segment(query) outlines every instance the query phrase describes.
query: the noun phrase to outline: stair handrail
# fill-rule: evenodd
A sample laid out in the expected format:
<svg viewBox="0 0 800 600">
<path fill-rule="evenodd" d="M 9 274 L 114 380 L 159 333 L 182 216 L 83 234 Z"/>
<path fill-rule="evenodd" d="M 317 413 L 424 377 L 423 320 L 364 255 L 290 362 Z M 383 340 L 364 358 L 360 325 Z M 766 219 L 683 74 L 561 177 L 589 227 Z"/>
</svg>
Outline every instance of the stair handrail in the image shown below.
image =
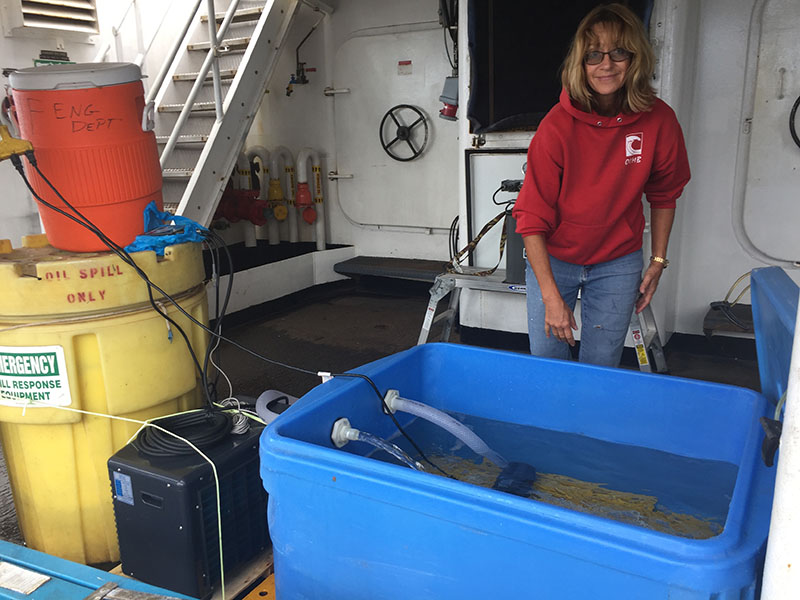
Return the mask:
<svg viewBox="0 0 800 600">
<path fill-rule="evenodd" d="M 153 82 L 150 84 L 148 93 L 146 97 L 146 103 L 153 102 L 160 92 L 169 71 L 179 51 L 183 45 L 188 31 L 197 15 L 202 0 L 195 0 L 194 7 L 189 12 L 180 35 L 176 37 L 170 50 Z"/>
<path fill-rule="evenodd" d="M 212 66 L 214 96 L 216 120 L 220 121 L 223 115 L 222 110 L 222 99 L 221 84 L 218 54 L 218 45 L 221 38 L 216 31 L 216 14 L 214 6 L 214 0 L 207 0 L 208 22 L 208 26 L 210 46 L 209 53 L 214 55 L 217 59 L 213 61 Z"/>
<path fill-rule="evenodd" d="M 172 8 L 176 0 L 170 0 L 169 4 L 163 13 L 161 19 L 155 29 L 155 30 L 145 48 L 141 49 L 134 62 L 138 65 L 142 66 L 154 43 L 156 38 L 159 34 L 163 25 L 166 21 L 167 16 Z M 141 16 L 140 13 L 137 17 L 137 27 L 139 28 L 139 32 L 141 35 Z"/>
<path fill-rule="evenodd" d="M 119 21 L 119 24 L 115 27 L 112 26 L 111 31 L 112 35 L 115 39 L 115 43 L 119 35 L 119 32 L 127 19 L 131 7 L 135 4 L 136 0 L 129 0 L 128 4 L 124 11 L 122 16 Z M 111 48 L 111 43 L 107 40 L 105 40 L 97 54 L 93 60 L 93 62 L 104 62 Z M 117 61 L 121 60 L 118 46 L 116 50 L 117 54 Z"/>
<path fill-rule="evenodd" d="M 114 40 L 116 60 L 122 62 L 122 48 L 120 38 L 121 31 L 126 22 L 132 7 L 137 6 L 134 12 L 136 21 L 135 25 L 137 38 L 138 53 L 133 63 L 141 67 L 144 63 L 144 61 L 151 49 L 155 40 L 158 35 L 175 0 L 170 0 L 169 4 L 162 14 L 161 18 L 147 45 L 144 44 L 142 34 L 141 14 L 137 0 L 130 0 L 116 26 L 112 26 L 111 33 Z M 92 62 L 105 62 L 111 49 L 111 42 L 106 38 L 94 58 Z"/>
<path fill-rule="evenodd" d="M 187 121 L 196 100 L 197 96 L 212 65 L 218 61 L 216 50 L 213 46 L 213 40 L 210 40 L 212 47 L 208 52 L 196 79 L 161 155 L 160 163 L 163 170 L 179 138 L 181 130 Z M 216 39 L 223 39 L 238 7 L 239 0 L 232 0 L 221 24 L 216 34 Z M 217 121 L 221 120 L 223 114 L 221 95 L 217 97 L 215 89 L 215 108 L 217 112 Z M 211 12 L 208 19 L 216 21 L 216 12 Z M 208 1 L 213 11 L 213 0 L 208 0 Z M 218 78 L 218 71 L 214 76 Z"/>
</svg>

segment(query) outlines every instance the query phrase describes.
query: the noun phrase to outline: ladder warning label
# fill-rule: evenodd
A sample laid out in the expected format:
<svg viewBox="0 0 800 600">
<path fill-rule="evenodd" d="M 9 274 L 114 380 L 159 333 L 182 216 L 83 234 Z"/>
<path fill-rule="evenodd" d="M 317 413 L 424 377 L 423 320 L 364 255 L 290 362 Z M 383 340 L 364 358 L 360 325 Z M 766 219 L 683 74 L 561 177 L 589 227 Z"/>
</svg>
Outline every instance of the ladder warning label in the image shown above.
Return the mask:
<svg viewBox="0 0 800 600">
<path fill-rule="evenodd" d="M 59 346 L 16 347 L 0 346 L 0 405 L 11 406 L 69 406 L 71 402 L 63 348 Z"/>
</svg>

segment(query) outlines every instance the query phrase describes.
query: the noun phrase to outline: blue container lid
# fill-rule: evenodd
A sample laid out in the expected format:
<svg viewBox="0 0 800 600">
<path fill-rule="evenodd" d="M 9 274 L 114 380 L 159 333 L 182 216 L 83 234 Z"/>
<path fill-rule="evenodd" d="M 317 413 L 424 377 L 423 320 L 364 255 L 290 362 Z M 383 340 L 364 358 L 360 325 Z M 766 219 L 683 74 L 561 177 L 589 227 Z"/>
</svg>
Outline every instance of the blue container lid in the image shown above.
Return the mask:
<svg viewBox="0 0 800 600">
<path fill-rule="evenodd" d="M 762 394 L 771 402 L 776 405 L 787 389 L 789 372 L 800 290 L 788 275 L 779 267 L 753 269 L 751 276 L 751 294 L 756 343 Z"/>
</svg>

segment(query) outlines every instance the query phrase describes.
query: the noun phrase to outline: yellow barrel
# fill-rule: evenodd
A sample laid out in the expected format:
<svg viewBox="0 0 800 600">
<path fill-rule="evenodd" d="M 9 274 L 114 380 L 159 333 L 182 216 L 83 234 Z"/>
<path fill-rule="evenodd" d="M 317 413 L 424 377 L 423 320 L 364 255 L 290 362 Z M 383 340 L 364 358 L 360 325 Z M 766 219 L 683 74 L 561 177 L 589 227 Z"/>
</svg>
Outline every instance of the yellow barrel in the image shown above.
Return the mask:
<svg viewBox="0 0 800 600">
<path fill-rule="evenodd" d="M 23 248 L 13 249 L 7 240 L 0 240 L 0 432 L 21 530 L 29 547 L 73 561 L 92 564 L 119 560 L 107 461 L 139 429 L 136 424 L 54 408 L 59 406 L 143 420 L 197 407 L 202 402 L 202 387 L 184 339 L 149 304 L 147 286 L 131 267 L 109 252 L 76 254 L 51 248 L 43 235 L 23 238 Z M 183 244 L 167 248 L 162 259 L 153 252 L 141 252 L 131 255 L 154 283 L 176 299 L 185 310 L 200 322 L 207 323 L 208 313 L 201 245 Z M 208 341 L 207 333 L 192 323 L 167 301 L 160 302 L 168 315 L 184 329 L 201 361 Z"/>
</svg>

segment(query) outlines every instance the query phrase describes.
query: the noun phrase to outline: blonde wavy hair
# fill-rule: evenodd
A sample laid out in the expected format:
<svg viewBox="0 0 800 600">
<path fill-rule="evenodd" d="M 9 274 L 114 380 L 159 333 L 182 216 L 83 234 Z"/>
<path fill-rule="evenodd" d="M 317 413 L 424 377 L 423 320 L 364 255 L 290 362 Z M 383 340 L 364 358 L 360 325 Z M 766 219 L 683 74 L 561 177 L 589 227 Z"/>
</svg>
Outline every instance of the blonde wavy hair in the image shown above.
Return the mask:
<svg viewBox="0 0 800 600">
<path fill-rule="evenodd" d="M 597 44 L 597 37 L 592 30 L 595 25 L 602 24 L 609 28 L 619 47 L 629 51 L 633 54 L 621 91 L 621 112 L 648 112 L 656 98 L 651 82 L 654 73 L 655 57 L 646 32 L 640 19 L 629 8 L 617 3 L 597 6 L 585 16 L 579 25 L 562 68 L 561 79 L 570 96 L 584 110 L 588 112 L 597 108 L 595 93 L 587 83 L 584 65 L 584 57 L 591 47 Z"/>
</svg>

